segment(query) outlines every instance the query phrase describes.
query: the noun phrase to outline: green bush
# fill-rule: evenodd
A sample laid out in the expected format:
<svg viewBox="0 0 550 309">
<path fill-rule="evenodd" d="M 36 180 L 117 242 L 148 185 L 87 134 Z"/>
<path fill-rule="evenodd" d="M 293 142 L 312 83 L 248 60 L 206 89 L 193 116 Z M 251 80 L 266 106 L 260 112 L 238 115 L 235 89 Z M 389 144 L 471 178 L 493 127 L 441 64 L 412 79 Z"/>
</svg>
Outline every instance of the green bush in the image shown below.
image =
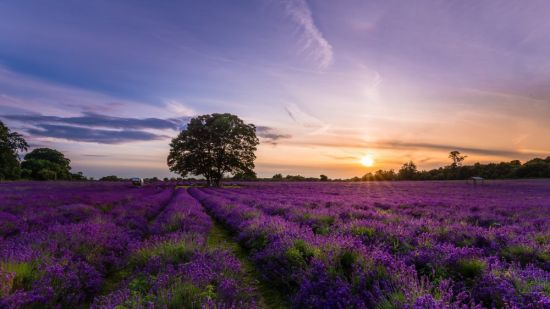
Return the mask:
<svg viewBox="0 0 550 309">
<path fill-rule="evenodd" d="M 141 266 L 145 265 L 150 258 L 154 257 L 158 257 L 165 263 L 177 264 L 187 262 L 198 249 L 199 245 L 196 240 L 190 238 L 186 238 L 178 241 L 165 241 L 157 243 L 149 247 L 143 248 L 138 251 L 131 256 L 130 261 L 131 265 L 137 265 Z"/>
<path fill-rule="evenodd" d="M 315 221 L 312 226 L 312 229 L 315 234 L 324 235 L 326 235 L 330 233 L 330 229 L 333 224 L 334 224 L 335 220 L 332 216 L 320 216 L 316 218 L 315 217 Z"/>
<path fill-rule="evenodd" d="M 11 290 L 28 290 L 31 288 L 31 284 L 37 279 L 39 275 L 37 269 L 32 263 L 28 262 L 5 262 L 0 264 L 0 271 L 7 273 L 14 273 L 15 275 L 12 281 L 12 285 Z"/>
<path fill-rule="evenodd" d="M 147 276 L 141 274 L 134 278 L 128 285 L 128 287 L 132 292 L 144 295 L 148 292 L 151 287 L 151 283 Z"/>
<path fill-rule="evenodd" d="M 394 292 L 386 299 L 377 304 L 375 308 L 378 309 L 387 309 L 402 308 L 405 303 L 406 299 L 405 295 L 401 292 Z"/>
<path fill-rule="evenodd" d="M 203 303 L 203 299 L 215 299 L 215 294 L 213 291 L 213 286 L 210 285 L 204 290 L 190 283 L 182 283 L 177 285 L 171 290 L 172 298 L 168 302 L 167 306 L 169 309 L 190 308 L 201 308 L 201 304 Z"/>
<path fill-rule="evenodd" d="M 57 173 L 54 171 L 47 169 L 42 169 L 37 172 L 36 177 L 37 180 L 56 180 L 57 178 Z"/>
<path fill-rule="evenodd" d="M 285 256 L 290 265 L 294 267 L 302 268 L 306 266 L 311 260 L 315 256 L 319 254 L 319 250 L 307 243 L 303 240 L 295 240 L 292 246 L 288 248 L 285 252 Z"/>
<path fill-rule="evenodd" d="M 515 246 L 511 246 L 504 248 L 501 252 L 501 257 L 502 257 L 509 262 L 519 262 L 523 266 L 531 263 L 535 263 L 540 260 L 534 248 L 529 247 L 524 245 L 517 245 Z"/>
<path fill-rule="evenodd" d="M 477 259 L 462 259 L 457 262 L 454 268 L 455 272 L 463 278 L 468 279 L 474 279 L 482 275 L 482 274 L 486 268 L 486 265 L 484 261 Z"/>
<path fill-rule="evenodd" d="M 245 242 L 245 247 L 249 249 L 250 250 L 260 250 L 264 249 L 267 245 L 269 240 L 267 235 L 265 232 L 261 232 L 253 238 Z"/>
<path fill-rule="evenodd" d="M 374 239 L 374 238 L 376 231 L 373 227 L 361 226 L 356 226 L 352 227 L 351 232 L 352 235 L 364 238 L 366 240 L 370 240 Z"/>
<path fill-rule="evenodd" d="M 338 262 L 337 269 L 338 267 L 340 273 L 345 277 L 349 279 L 351 279 L 354 268 L 355 265 L 360 261 L 361 257 L 359 253 L 355 251 L 351 250 L 343 250 L 338 257 Z"/>
</svg>

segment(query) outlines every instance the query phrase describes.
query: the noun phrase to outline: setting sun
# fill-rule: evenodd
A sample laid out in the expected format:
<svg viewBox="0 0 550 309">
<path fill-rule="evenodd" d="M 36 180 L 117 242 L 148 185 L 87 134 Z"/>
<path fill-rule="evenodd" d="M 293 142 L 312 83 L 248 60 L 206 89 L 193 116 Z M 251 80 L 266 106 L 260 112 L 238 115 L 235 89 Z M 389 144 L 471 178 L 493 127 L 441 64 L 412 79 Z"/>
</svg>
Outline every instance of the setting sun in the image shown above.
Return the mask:
<svg viewBox="0 0 550 309">
<path fill-rule="evenodd" d="M 363 156 L 360 161 L 362 165 L 367 166 L 365 167 L 370 167 L 374 165 L 374 159 L 372 155 L 365 155 L 367 156 Z"/>
</svg>

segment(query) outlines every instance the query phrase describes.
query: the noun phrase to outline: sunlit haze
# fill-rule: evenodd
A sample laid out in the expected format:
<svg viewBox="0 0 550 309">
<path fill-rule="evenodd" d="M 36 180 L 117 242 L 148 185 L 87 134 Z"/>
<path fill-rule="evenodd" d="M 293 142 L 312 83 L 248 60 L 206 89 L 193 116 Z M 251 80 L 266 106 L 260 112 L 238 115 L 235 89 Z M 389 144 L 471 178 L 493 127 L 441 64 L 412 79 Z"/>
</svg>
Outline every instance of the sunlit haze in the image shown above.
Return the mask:
<svg viewBox="0 0 550 309">
<path fill-rule="evenodd" d="M 405 162 L 414 161 L 421 170 L 449 164 L 448 151 L 458 150 L 468 155 L 465 164 L 529 159 L 550 154 L 550 65 L 547 58 L 550 53 L 550 1 L 345 1 L 299 0 L 279 1 L 1 1 L 0 6 L 0 120 L 24 135 L 32 148 L 42 146 L 58 149 L 71 159 L 73 170 L 95 177 L 108 175 L 153 177 L 172 176 L 165 165 L 170 141 L 192 116 L 226 111 L 256 125 L 260 140 L 255 169 L 259 176 L 269 177 L 276 173 L 312 176 L 327 175 L 332 178 L 359 176 L 380 169 L 398 168 Z"/>
<path fill-rule="evenodd" d="M 361 164 L 367 167 L 372 167 L 374 164 L 375 163 L 374 158 L 372 155 L 366 155 L 361 158 Z"/>
</svg>

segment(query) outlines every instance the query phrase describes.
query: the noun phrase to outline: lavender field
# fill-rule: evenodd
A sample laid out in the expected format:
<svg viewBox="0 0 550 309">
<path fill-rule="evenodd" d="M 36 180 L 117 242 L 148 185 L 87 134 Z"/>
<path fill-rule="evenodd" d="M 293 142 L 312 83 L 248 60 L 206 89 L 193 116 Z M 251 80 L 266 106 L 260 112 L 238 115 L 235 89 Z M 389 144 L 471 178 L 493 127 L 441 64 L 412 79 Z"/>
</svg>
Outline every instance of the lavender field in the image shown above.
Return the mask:
<svg viewBox="0 0 550 309">
<path fill-rule="evenodd" d="M 279 183 L 249 182 L 223 188 L 183 187 L 161 182 L 135 189 L 126 183 L 61 183 L 14 182 L 0 184 L 0 307 L 13 308 L 39 307 L 144 308 L 237 308 L 265 307 L 334 308 L 550 308 L 550 180 L 527 180 L 522 181 L 497 181 L 475 186 L 462 182 Z"/>
<path fill-rule="evenodd" d="M 247 278 L 237 258 L 228 250 L 219 246 L 207 246 L 207 240 L 213 222 L 198 202 L 186 193 L 185 189 L 175 189 L 173 185 L 134 188 L 127 183 L 29 183 L 6 183 L 0 186 L 0 297 L 0 308 L 79 308 L 83 307 L 100 308 L 187 308 L 214 307 L 223 304 L 245 307 L 254 306 L 254 292 L 247 285 Z"/>
</svg>

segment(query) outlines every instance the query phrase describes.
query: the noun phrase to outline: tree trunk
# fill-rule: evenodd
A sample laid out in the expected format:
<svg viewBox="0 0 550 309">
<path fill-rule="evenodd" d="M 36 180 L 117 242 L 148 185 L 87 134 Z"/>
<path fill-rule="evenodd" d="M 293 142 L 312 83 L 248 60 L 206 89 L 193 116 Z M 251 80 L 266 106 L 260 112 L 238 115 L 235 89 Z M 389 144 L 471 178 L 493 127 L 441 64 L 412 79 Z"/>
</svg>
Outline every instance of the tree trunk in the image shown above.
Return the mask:
<svg viewBox="0 0 550 309">
<path fill-rule="evenodd" d="M 221 187 L 221 177 L 216 176 L 213 180 L 213 186 L 216 187 Z"/>
</svg>

